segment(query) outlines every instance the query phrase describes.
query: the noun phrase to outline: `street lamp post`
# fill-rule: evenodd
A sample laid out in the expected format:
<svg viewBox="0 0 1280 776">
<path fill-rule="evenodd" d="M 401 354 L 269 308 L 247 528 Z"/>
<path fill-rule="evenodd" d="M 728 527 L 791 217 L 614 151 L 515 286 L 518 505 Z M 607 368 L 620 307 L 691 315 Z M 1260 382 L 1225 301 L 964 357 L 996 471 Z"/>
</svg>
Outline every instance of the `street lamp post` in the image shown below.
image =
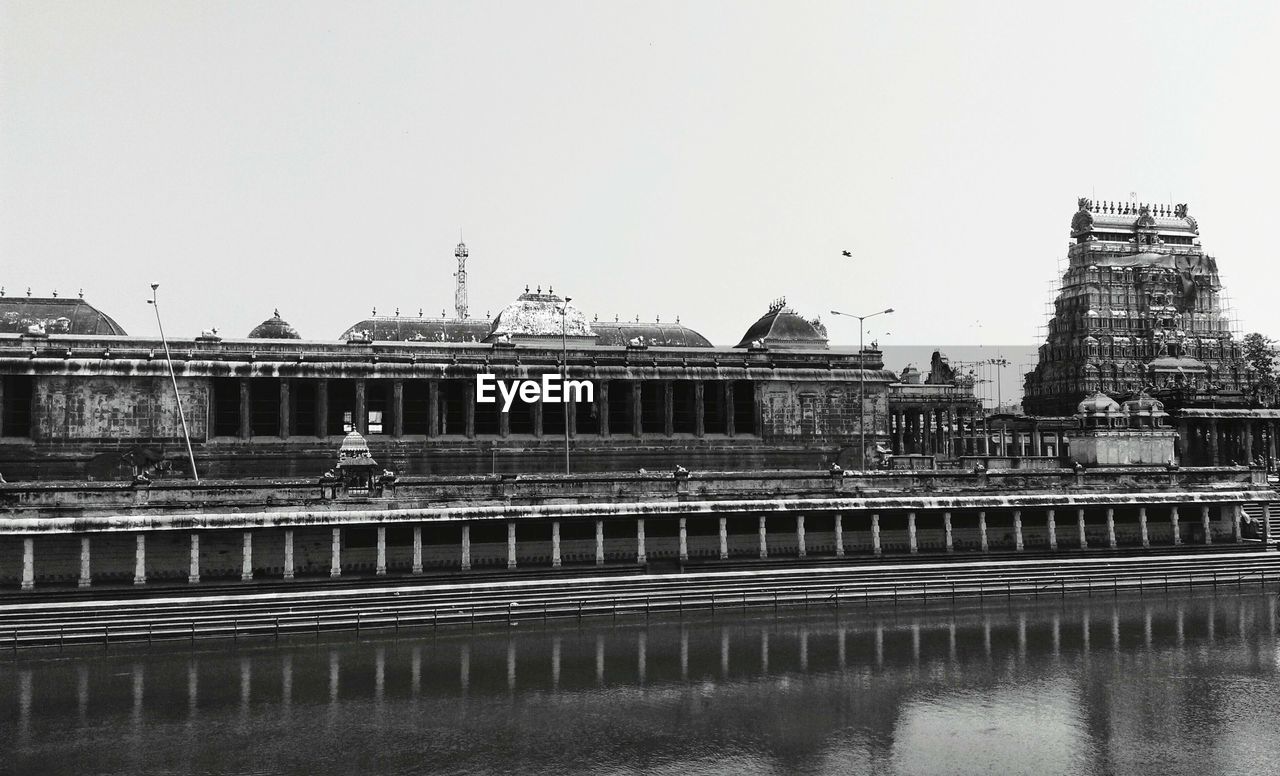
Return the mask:
<svg viewBox="0 0 1280 776">
<path fill-rule="evenodd" d="M 866 315 L 855 315 L 832 310 L 832 315 L 854 318 L 859 321 L 859 411 L 860 463 L 863 469 L 866 470 L 865 423 L 866 419 L 865 406 L 865 364 L 863 360 L 865 320 L 879 315 L 893 313 L 893 308 L 888 308 Z"/>
<path fill-rule="evenodd" d="M 562 349 L 561 380 L 562 392 L 567 378 L 567 339 L 566 328 L 567 308 L 572 298 L 566 296 L 563 305 L 557 309 L 562 319 Z M 577 410 L 566 401 L 564 408 L 563 420 L 564 443 L 564 451 L 565 473 L 570 474 L 570 457 L 569 412 Z"/>
<path fill-rule="evenodd" d="M 165 337 L 158 307 L 157 292 L 159 283 L 152 283 L 151 287 L 153 294 L 152 299 L 148 300 L 154 309 L 174 392 L 185 442 L 190 462 L 192 475 L 195 481 L 199 484 L 199 478 L 182 402 L 179 392 L 172 360 L 166 337 Z"/>
</svg>

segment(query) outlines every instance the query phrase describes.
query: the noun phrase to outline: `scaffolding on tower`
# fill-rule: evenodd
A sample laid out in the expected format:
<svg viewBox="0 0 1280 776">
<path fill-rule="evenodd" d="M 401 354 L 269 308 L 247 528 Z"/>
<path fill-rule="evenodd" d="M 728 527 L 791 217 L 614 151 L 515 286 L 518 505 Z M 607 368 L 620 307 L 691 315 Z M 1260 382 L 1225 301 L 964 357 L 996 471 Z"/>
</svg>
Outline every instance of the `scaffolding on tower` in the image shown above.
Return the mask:
<svg viewBox="0 0 1280 776">
<path fill-rule="evenodd" d="M 455 249 L 455 257 L 457 261 L 457 270 L 455 274 L 455 314 L 457 320 L 466 320 L 468 316 L 468 298 L 466 264 L 469 252 L 464 242 L 460 241 Z"/>
</svg>

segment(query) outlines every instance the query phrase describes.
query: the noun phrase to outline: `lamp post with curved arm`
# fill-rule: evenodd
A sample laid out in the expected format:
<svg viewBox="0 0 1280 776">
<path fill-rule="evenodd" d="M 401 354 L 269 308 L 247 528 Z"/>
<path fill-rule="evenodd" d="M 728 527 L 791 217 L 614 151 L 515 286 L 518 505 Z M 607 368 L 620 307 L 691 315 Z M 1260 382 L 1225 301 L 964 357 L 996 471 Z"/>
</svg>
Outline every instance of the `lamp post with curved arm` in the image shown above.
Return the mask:
<svg viewBox="0 0 1280 776">
<path fill-rule="evenodd" d="M 154 307 L 160 334 L 171 379 L 182 429 L 191 467 L 193 479 L 199 484 L 199 477 L 185 417 L 184 409 L 176 380 L 176 375 L 167 341 L 165 337 L 158 307 L 157 292 L 159 283 L 152 283 L 151 287 L 153 294 L 152 298 L 146 301 Z"/>
<path fill-rule="evenodd" d="M 865 423 L 866 419 L 865 406 L 865 363 L 863 359 L 865 320 L 879 315 L 894 313 L 893 307 L 864 315 L 855 315 L 832 310 L 832 315 L 857 319 L 859 323 L 859 407 L 860 463 L 863 469 L 866 470 Z"/>
</svg>

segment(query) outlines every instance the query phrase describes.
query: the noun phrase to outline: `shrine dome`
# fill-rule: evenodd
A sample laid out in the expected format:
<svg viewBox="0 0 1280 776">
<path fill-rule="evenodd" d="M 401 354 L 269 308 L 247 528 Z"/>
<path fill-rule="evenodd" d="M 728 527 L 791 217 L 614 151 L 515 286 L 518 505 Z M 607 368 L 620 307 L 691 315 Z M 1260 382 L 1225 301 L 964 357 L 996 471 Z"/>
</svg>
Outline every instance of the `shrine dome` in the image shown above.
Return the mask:
<svg viewBox="0 0 1280 776">
<path fill-rule="evenodd" d="M 572 344 L 596 344 L 596 335 L 585 314 L 549 289 L 547 293 L 529 291 L 526 286 L 526 291 L 514 302 L 508 305 L 494 318 L 486 341 L 525 341 L 564 337 Z M 565 309 L 565 316 L 561 315 L 560 309 Z"/>
<path fill-rule="evenodd" d="M 301 339 L 299 333 L 291 325 L 281 318 L 277 308 L 272 317 L 264 321 L 257 326 L 248 334 L 248 338 L 259 339 Z"/>
<path fill-rule="evenodd" d="M 825 327 L 817 318 L 810 320 L 803 317 L 790 308 L 785 306 L 785 299 L 779 299 L 770 305 L 768 312 L 749 327 L 736 347 L 740 348 L 757 346 L 793 349 L 828 349 L 828 340 Z"/>
</svg>

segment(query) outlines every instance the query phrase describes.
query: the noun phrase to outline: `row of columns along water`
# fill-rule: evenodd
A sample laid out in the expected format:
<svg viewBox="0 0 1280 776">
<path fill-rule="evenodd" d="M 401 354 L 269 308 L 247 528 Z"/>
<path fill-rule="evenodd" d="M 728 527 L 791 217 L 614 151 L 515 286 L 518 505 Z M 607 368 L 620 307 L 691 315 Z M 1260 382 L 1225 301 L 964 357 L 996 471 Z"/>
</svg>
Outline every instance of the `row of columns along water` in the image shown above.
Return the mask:
<svg viewBox="0 0 1280 776">
<path fill-rule="evenodd" d="M 965 548 L 985 553 L 995 549 L 990 534 L 993 529 L 1000 532 L 1001 543 L 1008 547 L 1007 539 L 1011 534 L 1013 552 L 1026 550 L 1023 509 L 1008 510 L 1009 525 L 990 526 L 986 510 L 966 511 L 966 518 L 976 514 L 977 546 L 959 547 L 951 510 L 942 512 L 942 545 L 936 548 L 948 554 Z M 254 537 L 257 531 L 281 531 L 283 540 L 282 579 L 294 579 L 296 571 L 294 529 L 241 530 L 241 581 L 255 580 Z M 1058 524 L 1060 509 L 1040 510 L 1044 528 L 1042 546 L 1053 552 L 1061 548 L 1087 550 L 1091 545 L 1084 507 L 1074 510 L 1075 529 L 1069 542 L 1060 542 Z M 1214 542 L 1210 505 L 1200 505 L 1197 531 L 1190 531 L 1177 505 L 1161 509 L 1169 527 L 1168 543 L 1175 547 L 1187 543 L 1186 532 L 1207 546 Z M 840 557 L 850 554 L 866 554 L 868 548 L 863 543 L 851 548 L 846 540 L 845 514 L 831 514 L 834 540 L 823 553 Z M 22 538 L 21 589 L 30 590 L 36 586 L 37 539 L 30 536 Z M 148 583 L 147 533 L 134 533 L 134 585 Z M 336 579 L 343 575 L 343 527 L 330 528 L 329 576 Z M 93 538 L 87 534 L 79 538 L 79 587 L 89 587 L 93 581 L 91 570 Z M 806 537 L 806 515 L 772 515 L 773 520 L 794 520 L 794 557 L 804 558 L 810 555 Z M 201 582 L 201 532 L 190 532 L 187 581 L 192 584 Z M 380 577 L 388 573 L 387 526 L 376 526 L 374 574 Z M 858 516 L 869 524 L 871 556 L 885 555 L 880 513 Z M 471 525 L 463 522 L 455 569 L 472 570 Z M 1241 543 L 1242 506 L 1238 504 L 1218 505 L 1230 523 L 1229 535 L 1219 538 Z M 1106 508 L 1101 541 L 1094 544 L 1115 550 L 1119 545 L 1114 506 Z M 647 563 L 645 518 L 635 518 L 634 556 L 626 562 L 642 565 Z M 1147 548 L 1153 545 L 1149 507 L 1138 506 L 1136 545 Z M 423 526 L 415 523 L 412 528 L 412 574 L 424 573 Z M 907 555 L 920 554 L 917 511 L 906 512 L 905 539 Z M 551 520 L 550 565 L 554 568 L 562 567 L 561 520 Z M 594 565 L 603 566 L 606 561 L 605 520 L 594 520 Z M 758 559 L 770 558 L 769 515 L 758 515 Z M 516 521 L 506 521 L 507 569 L 518 568 Z M 730 560 L 729 517 L 718 517 L 718 560 Z M 688 517 L 678 517 L 678 561 L 690 560 Z M 1270 524 L 1270 504 L 1264 504 L 1264 523 Z"/>
<path fill-rule="evenodd" d="M 987 421 L 980 413 L 962 408 L 942 408 L 923 406 L 893 407 L 889 417 L 891 448 L 894 455 L 919 454 L 947 457 L 970 456 L 1061 456 L 1065 450 L 1065 438 L 1062 429 L 1042 431 L 1033 419 L 1026 433 L 1002 421 Z"/>
<path fill-rule="evenodd" d="M 1185 418 L 1180 421 L 1182 425 L 1181 441 L 1190 460 L 1210 465 L 1249 465 L 1263 458 L 1273 461 L 1277 460 L 1276 436 L 1280 428 L 1280 419 L 1254 418 Z"/>
</svg>

